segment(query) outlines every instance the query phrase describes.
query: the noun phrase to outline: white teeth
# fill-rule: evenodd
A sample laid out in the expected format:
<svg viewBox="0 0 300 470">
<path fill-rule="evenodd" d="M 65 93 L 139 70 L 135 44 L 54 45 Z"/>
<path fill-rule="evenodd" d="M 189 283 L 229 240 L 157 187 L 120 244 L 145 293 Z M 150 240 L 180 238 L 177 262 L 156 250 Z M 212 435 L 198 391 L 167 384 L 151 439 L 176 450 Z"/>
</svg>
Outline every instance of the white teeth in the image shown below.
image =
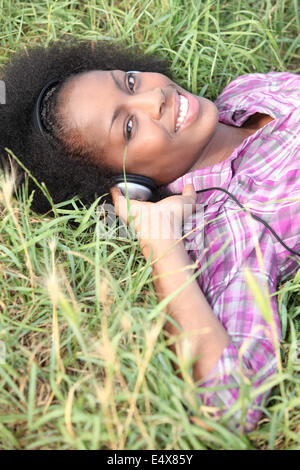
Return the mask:
<svg viewBox="0 0 300 470">
<path fill-rule="evenodd" d="M 175 131 L 177 131 L 179 127 L 182 123 L 185 117 L 188 110 L 188 99 L 181 95 L 179 95 L 179 111 L 176 123 Z"/>
</svg>

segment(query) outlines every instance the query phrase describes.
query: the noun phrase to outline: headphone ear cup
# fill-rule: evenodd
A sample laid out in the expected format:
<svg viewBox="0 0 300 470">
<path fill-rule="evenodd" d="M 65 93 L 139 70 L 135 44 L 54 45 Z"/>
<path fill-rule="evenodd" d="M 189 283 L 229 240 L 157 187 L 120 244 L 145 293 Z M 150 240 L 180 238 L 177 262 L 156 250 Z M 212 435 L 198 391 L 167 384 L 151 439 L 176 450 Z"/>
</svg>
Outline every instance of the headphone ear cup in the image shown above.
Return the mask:
<svg viewBox="0 0 300 470">
<path fill-rule="evenodd" d="M 148 188 L 142 185 L 141 185 L 134 183 L 130 183 L 125 184 L 125 182 L 121 183 L 118 183 L 116 186 L 121 190 L 122 194 L 126 197 L 126 188 L 127 190 L 129 199 L 133 199 L 141 201 L 146 201 L 150 199 L 152 195 L 152 191 Z"/>
<path fill-rule="evenodd" d="M 126 190 L 127 190 L 129 198 L 138 200 L 145 201 L 149 200 L 152 196 L 153 192 L 157 190 L 157 186 L 155 182 L 151 178 L 140 175 L 130 174 L 126 174 L 126 183 L 122 174 L 112 176 L 112 181 L 113 185 L 119 188 L 124 196 L 126 196 Z"/>
</svg>

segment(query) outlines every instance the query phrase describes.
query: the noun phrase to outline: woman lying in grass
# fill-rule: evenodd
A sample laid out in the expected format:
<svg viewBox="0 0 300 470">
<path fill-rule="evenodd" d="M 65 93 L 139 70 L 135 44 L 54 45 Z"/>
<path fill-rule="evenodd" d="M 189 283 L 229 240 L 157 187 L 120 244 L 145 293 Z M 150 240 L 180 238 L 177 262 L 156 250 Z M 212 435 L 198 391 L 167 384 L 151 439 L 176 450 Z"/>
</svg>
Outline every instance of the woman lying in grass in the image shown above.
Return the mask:
<svg viewBox="0 0 300 470">
<path fill-rule="evenodd" d="M 279 343 L 280 333 L 276 287 L 295 273 L 299 265 L 300 237 L 299 231 L 300 213 L 300 76 L 288 73 L 251 74 L 239 77 L 227 86 L 215 102 L 191 94 L 171 80 L 167 65 L 160 58 L 141 55 L 131 50 L 125 51 L 105 42 L 96 44 L 55 44 L 47 49 L 37 48 L 17 56 L 4 69 L 7 105 L 0 107 L 1 153 L 4 167 L 8 159 L 6 148 L 10 148 L 36 179 L 46 185 L 55 204 L 78 194 L 84 203 L 91 203 L 98 195 L 111 194 L 117 213 L 128 222 L 129 218 L 127 202 L 119 189 L 113 188 L 114 175 L 122 173 L 124 153 L 126 172 L 151 178 L 159 188 L 153 192 L 151 202 L 131 201 L 131 210 L 141 248 L 146 259 L 152 256 L 156 291 L 160 300 L 179 290 L 168 305 L 169 320 L 164 327 L 168 335 L 180 335 L 174 348 L 179 356 L 187 352 L 194 359 L 193 374 L 204 403 L 221 413 L 231 408 L 239 397 L 242 382 L 251 383 L 257 392 L 244 417 L 233 409 L 232 426 L 248 431 L 255 427 L 261 414 L 260 405 L 270 393 L 269 387 L 259 390 L 280 367 Z M 183 240 L 181 236 L 185 204 L 195 213 L 192 223 L 194 230 Z M 31 180 L 28 189 L 36 189 L 32 206 L 38 212 L 49 210 L 49 203 Z M 239 208 L 234 197 L 273 228 L 280 240 L 260 221 Z M 196 210 L 203 210 L 203 225 L 196 227 Z M 191 259 L 198 265 L 198 276 L 192 279 Z M 157 237 L 153 225 L 159 228 L 161 236 Z"/>
</svg>

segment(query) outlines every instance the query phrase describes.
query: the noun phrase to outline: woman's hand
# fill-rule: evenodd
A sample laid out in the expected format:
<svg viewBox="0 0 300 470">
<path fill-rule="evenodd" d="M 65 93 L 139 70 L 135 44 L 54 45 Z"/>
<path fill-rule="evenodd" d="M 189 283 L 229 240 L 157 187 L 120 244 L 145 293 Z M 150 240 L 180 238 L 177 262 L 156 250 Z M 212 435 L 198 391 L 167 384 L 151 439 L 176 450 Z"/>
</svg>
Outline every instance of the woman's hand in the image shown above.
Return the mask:
<svg viewBox="0 0 300 470">
<path fill-rule="evenodd" d="M 183 190 L 182 195 L 176 195 L 168 197 L 156 203 L 133 200 L 130 200 L 130 209 L 128 210 L 126 199 L 118 188 L 114 187 L 111 190 L 112 197 L 116 212 L 128 225 L 130 222 L 130 215 L 131 215 L 141 248 L 146 258 L 148 257 L 149 249 L 154 251 L 156 255 L 171 245 L 177 240 L 181 238 L 182 230 L 182 226 L 185 219 L 195 211 L 196 205 L 196 193 L 192 184 L 187 184 Z"/>
</svg>

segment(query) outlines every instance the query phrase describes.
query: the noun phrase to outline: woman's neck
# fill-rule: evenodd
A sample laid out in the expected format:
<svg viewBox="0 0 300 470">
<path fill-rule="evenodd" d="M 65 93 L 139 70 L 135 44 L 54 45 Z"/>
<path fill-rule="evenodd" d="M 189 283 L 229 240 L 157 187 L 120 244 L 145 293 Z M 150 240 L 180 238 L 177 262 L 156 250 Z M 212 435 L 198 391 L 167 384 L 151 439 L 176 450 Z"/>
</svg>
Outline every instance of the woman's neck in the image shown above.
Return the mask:
<svg viewBox="0 0 300 470">
<path fill-rule="evenodd" d="M 251 129 L 242 127 L 236 127 L 224 124 L 219 122 L 213 135 L 204 148 L 196 161 L 190 170 L 191 171 L 202 168 L 212 166 L 225 160 L 231 155 L 235 148 L 236 148 L 248 137 L 255 132 L 255 129 Z"/>
</svg>

